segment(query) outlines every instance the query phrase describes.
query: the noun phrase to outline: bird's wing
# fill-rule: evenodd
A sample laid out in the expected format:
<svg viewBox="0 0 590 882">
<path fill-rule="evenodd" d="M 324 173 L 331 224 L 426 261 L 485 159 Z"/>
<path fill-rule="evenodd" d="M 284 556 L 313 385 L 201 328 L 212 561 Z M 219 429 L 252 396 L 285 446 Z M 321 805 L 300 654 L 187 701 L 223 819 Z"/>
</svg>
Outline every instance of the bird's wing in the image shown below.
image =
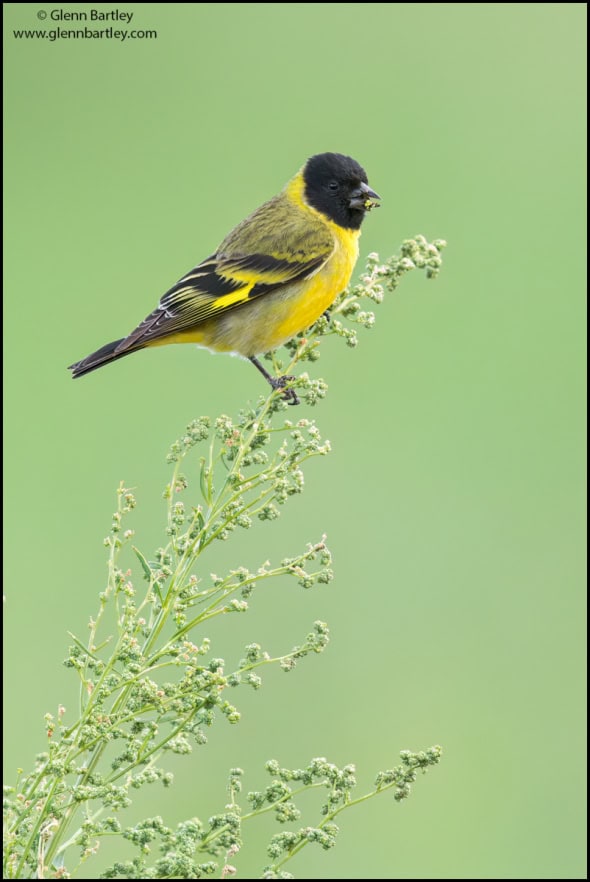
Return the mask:
<svg viewBox="0 0 590 882">
<path fill-rule="evenodd" d="M 277 200 L 272 200 L 235 228 L 221 245 L 217 253 L 201 263 L 180 279 L 161 299 L 159 305 L 116 349 L 121 352 L 129 348 L 147 344 L 153 340 L 188 330 L 205 321 L 294 282 L 310 277 L 324 265 L 334 251 L 334 238 L 329 228 L 315 217 L 302 223 L 300 217 L 293 218 L 293 212 L 283 213 L 278 225 L 268 224 L 264 213 L 275 214 L 267 210 Z M 258 250 L 249 250 L 256 243 Z"/>
</svg>

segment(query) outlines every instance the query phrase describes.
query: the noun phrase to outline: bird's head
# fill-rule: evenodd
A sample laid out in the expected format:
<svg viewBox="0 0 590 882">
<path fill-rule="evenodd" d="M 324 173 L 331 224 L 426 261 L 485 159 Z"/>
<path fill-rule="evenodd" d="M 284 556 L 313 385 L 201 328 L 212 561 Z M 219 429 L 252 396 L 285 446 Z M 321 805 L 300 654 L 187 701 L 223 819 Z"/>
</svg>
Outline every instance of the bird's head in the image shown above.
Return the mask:
<svg viewBox="0 0 590 882">
<path fill-rule="evenodd" d="M 366 172 L 353 158 L 336 153 L 323 153 L 312 156 L 305 165 L 302 172 L 305 188 L 305 199 L 308 204 L 342 227 L 352 229 L 359 229 L 366 213 L 379 205 L 379 196 L 369 187 Z"/>
</svg>

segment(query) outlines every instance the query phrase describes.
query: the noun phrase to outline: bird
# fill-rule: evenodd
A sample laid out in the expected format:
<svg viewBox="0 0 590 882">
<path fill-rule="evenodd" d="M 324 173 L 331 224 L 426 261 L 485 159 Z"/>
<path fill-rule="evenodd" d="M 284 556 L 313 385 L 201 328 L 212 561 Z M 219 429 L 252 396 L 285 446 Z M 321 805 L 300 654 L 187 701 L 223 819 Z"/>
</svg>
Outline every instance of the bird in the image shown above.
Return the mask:
<svg viewBox="0 0 590 882">
<path fill-rule="evenodd" d="M 274 390 L 279 390 L 290 405 L 299 403 L 289 376 L 272 377 L 256 357 L 285 343 L 314 324 L 348 285 L 358 257 L 361 226 L 367 212 L 379 205 L 381 197 L 369 187 L 366 172 L 357 161 L 340 153 L 326 152 L 311 156 L 279 194 L 267 201 L 234 228 L 211 255 L 188 272 L 162 296 L 157 307 L 127 336 L 110 343 L 69 366 L 74 379 L 143 348 L 173 343 L 193 343 L 213 351 L 240 355 L 254 364 Z"/>
</svg>

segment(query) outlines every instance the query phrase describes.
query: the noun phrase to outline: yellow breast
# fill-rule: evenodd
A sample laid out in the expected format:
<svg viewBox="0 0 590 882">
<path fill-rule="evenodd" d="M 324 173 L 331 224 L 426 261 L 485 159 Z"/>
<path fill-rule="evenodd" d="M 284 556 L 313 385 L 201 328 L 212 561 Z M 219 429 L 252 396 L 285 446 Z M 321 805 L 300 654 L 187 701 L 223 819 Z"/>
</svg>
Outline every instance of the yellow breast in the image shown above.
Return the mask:
<svg viewBox="0 0 590 882">
<path fill-rule="evenodd" d="M 291 199 L 301 208 L 319 216 L 324 224 L 328 225 L 334 237 L 334 252 L 326 263 L 312 278 L 300 283 L 301 289 L 290 302 L 291 310 L 289 315 L 277 324 L 275 338 L 281 342 L 273 344 L 278 345 L 303 330 L 309 327 L 326 311 L 336 298 L 348 285 L 358 257 L 360 230 L 345 229 L 328 219 L 305 202 L 303 197 L 304 185 L 303 178 L 299 174 L 287 185 L 287 192 Z"/>
<path fill-rule="evenodd" d="M 282 342 L 309 327 L 329 308 L 336 298 L 348 285 L 358 256 L 358 231 L 339 230 L 333 254 L 324 267 L 311 278 L 296 285 L 299 289 L 289 301 L 289 314 L 276 325 L 274 337 Z"/>
</svg>

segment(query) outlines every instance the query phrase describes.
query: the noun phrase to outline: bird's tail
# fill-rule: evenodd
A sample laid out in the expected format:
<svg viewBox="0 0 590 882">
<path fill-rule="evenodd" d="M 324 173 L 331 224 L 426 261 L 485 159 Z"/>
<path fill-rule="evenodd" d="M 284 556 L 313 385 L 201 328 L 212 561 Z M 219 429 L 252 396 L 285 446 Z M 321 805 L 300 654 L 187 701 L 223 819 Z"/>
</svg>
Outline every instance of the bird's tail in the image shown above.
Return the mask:
<svg viewBox="0 0 590 882">
<path fill-rule="evenodd" d="M 110 362 L 114 361 L 142 348 L 143 346 L 133 346 L 118 352 L 116 351 L 118 346 L 122 343 L 125 338 L 107 344 L 85 358 L 69 366 L 68 369 L 72 371 L 72 377 L 76 378 L 84 375 Z"/>
</svg>

